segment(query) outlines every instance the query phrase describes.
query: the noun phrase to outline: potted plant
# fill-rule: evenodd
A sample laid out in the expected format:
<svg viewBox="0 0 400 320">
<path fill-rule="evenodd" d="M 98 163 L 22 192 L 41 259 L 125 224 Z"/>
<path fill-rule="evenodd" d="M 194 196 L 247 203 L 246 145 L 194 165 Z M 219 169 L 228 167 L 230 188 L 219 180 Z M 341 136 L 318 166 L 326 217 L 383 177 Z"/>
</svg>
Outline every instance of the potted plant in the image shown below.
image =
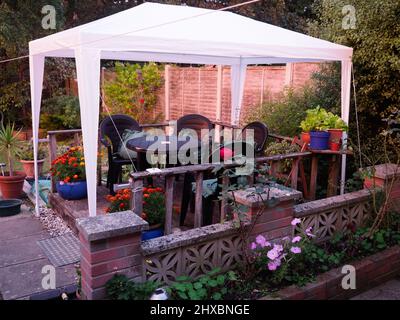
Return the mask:
<svg viewBox="0 0 400 320">
<path fill-rule="evenodd" d="M 309 123 L 304 120 L 300 123 L 300 127 L 302 130 L 300 137 L 301 141 L 302 141 L 308 145 L 310 142 L 310 132 L 312 128 L 310 127 Z"/>
<path fill-rule="evenodd" d="M 5 174 L 0 175 L 0 190 L 4 199 L 8 199 L 17 198 L 21 197 L 25 178 L 25 173 L 20 171 L 15 171 L 14 168 L 15 158 L 18 157 L 21 151 L 20 140 L 19 142 L 18 136 L 19 132 L 14 132 L 14 125 L 9 123 L 5 126 L 1 122 L 0 131 L 0 153 L 5 155 L 9 171 L 3 173 Z"/>
<path fill-rule="evenodd" d="M 340 151 L 341 145 L 341 139 L 337 137 L 333 137 L 335 138 L 331 138 L 329 143 L 330 145 L 330 149 L 333 151 Z"/>
<path fill-rule="evenodd" d="M 142 232 L 142 240 L 147 240 L 158 237 L 163 236 L 163 227 L 165 216 L 165 194 L 161 188 L 156 188 L 148 187 L 143 189 L 143 210 L 141 217 L 149 223 L 149 229 Z M 105 211 L 108 213 L 128 210 L 131 197 L 131 191 L 128 189 L 118 190 L 115 196 L 109 195 L 106 198 L 110 205 Z"/>
<path fill-rule="evenodd" d="M 328 131 L 329 127 L 328 120 L 329 122 L 329 115 L 327 111 L 319 106 L 315 107 L 317 108 L 306 110 L 306 118 L 301 122 L 300 126 L 303 128 L 307 128 L 310 132 L 310 148 L 316 150 L 324 150 L 328 149 L 329 145 L 329 137 L 330 135 Z"/>
<path fill-rule="evenodd" d="M 23 147 L 23 148 L 19 156 L 20 161 L 22 165 L 27 178 L 31 179 L 35 178 L 34 167 L 34 154 L 33 145 L 30 143 L 26 143 Z M 46 153 L 44 149 L 39 147 L 38 154 L 37 162 L 38 164 L 38 172 L 39 176 L 41 175 L 44 161 L 45 161 Z"/>
<path fill-rule="evenodd" d="M 330 139 L 329 143 L 331 150 L 335 150 L 332 148 L 337 148 L 336 145 L 332 147 L 332 143 L 336 143 L 338 142 L 340 147 L 343 132 L 348 130 L 348 126 L 347 125 L 340 117 L 329 112 L 328 115 L 328 123 L 329 127 L 328 131 L 330 134 Z"/>
<path fill-rule="evenodd" d="M 53 177 L 57 180 L 56 189 L 59 194 L 63 199 L 70 200 L 79 200 L 87 197 L 87 188 L 85 172 L 85 165 L 83 151 L 83 147 L 72 147 L 65 153 L 53 161 L 50 171 Z"/>
</svg>

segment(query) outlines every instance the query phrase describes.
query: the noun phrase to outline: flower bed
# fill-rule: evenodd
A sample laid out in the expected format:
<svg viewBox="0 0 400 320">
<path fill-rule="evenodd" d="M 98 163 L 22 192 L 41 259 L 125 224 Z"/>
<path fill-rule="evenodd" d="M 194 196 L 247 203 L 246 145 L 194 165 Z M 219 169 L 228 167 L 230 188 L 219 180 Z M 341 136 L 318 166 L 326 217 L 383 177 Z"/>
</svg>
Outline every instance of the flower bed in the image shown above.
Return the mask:
<svg viewBox="0 0 400 320">
<path fill-rule="evenodd" d="M 360 228 L 356 230 L 350 226 L 342 233 L 338 233 L 332 240 L 318 244 L 312 241 L 313 236 L 311 228 L 306 230 L 304 234 L 284 238 L 278 243 L 270 243 L 262 236 L 257 236 L 250 246 L 250 252 L 246 258 L 247 262 L 232 271 L 223 272 L 216 270 L 199 278 L 193 279 L 186 276 L 178 278 L 168 286 L 152 281 L 145 282 L 144 286 L 164 286 L 172 299 L 228 299 L 232 300 L 253 299 L 337 299 L 350 297 L 371 286 L 376 285 L 389 279 L 400 271 L 400 237 L 399 224 L 395 223 L 389 227 L 379 230 L 372 235 L 368 234 L 369 228 Z M 350 263 L 356 269 L 356 290 L 346 290 L 341 287 L 342 280 L 349 271 L 342 273 L 342 266 Z M 292 221 L 292 225 L 297 225 L 302 221 L 296 218 Z M 135 290 L 139 290 L 142 285 L 137 283 Z M 132 299 L 130 292 L 125 294 Z"/>
<path fill-rule="evenodd" d="M 310 300 L 343 299 L 348 299 L 370 288 L 386 282 L 400 273 L 400 246 L 396 245 L 381 252 L 374 254 L 363 259 L 348 264 L 355 268 L 356 284 L 355 289 L 344 289 L 342 286 L 343 277 L 347 274 L 342 272 L 342 267 L 335 268 L 318 276 L 314 282 L 310 283 L 303 287 L 292 285 L 276 292 L 274 295 L 267 295 L 260 300 L 280 299 L 287 300 L 295 300 L 306 299 Z"/>
</svg>

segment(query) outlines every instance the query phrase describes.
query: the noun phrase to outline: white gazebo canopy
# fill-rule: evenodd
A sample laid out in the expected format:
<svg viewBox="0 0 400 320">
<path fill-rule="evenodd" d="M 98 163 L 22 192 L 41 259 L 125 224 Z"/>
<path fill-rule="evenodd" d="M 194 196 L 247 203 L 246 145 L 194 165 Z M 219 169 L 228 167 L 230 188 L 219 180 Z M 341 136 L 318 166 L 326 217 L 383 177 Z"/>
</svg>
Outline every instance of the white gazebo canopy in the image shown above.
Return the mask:
<svg viewBox="0 0 400 320">
<path fill-rule="evenodd" d="M 227 65 L 231 66 L 231 120 L 234 125 L 239 121 L 245 78 L 246 66 L 250 64 L 259 64 L 303 62 L 340 61 L 342 65 L 341 100 L 342 119 L 348 122 L 350 97 L 352 48 L 347 47 L 264 23 L 227 11 L 203 9 L 193 7 L 146 3 L 99 20 L 29 42 L 32 116 L 35 156 L 36 161 L 40 110 L 45 57 L 60 57 L 75 58 L 76 63 L 88 192 L 89 215 L 96 216 L 96 176 L 100 86 L 100 59 L 139 61 Z M 38 192 L 36 192 L 36 210 L 38 210 Z M 342 169 L 342 182 L 344 177 Z M 37 166 L 35 170 L 37 176 Z"/>
</svg>

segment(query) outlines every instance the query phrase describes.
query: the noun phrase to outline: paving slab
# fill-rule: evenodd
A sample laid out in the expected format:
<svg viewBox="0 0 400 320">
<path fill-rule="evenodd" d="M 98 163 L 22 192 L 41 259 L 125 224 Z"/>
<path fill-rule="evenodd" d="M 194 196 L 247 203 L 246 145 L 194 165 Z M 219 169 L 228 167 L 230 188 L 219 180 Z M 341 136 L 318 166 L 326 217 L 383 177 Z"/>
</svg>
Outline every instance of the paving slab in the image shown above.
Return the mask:
<svg viewBox="0 0 400 320">
<path fill-rule="evenodd" d="M 42 272 L 43 267 L 51 263 L 45 258 L 43 259 L 37 260 L 2 268 L 0 268 L 0 289 L 4 300 L 19 299 L 27 298 L 46 291 L 51 291 L 43 289 L 42 285 L 42 281 L 46 274 Z M 75 269 L 73 265 L 69 265 L 64 267 L 55 268 L 56 274 L 56 288 L 75 283 Z"/>
<path fill-rule="evenodd" d="M 38 221 L 26 207 L 21 214 L 15 216 L 0 218 L 0 297 L 5 300 L 14 299 L 29 299 L 40 296 L 44 299 L 50 297 L 55 298 L 67 286 L 70 290 L 76 283 L 76 274 L 74 265 L 69 265 L 62 267 L 55 268 L 56 278 L 56 287 L 59 290 L 47 290 L 42 288 L 42 281 L 46 274 L 42 273 L 43 267 L 51 264 L 42 249 L 38 246 L 37 241 L 50 238 L 51 236 L 43 227 L 39 220 Z M 53 295 L 55 291 L 57 295 Z"/>
<path fill-rule="evenodd" d="M 396 279 L 389 280 L 389 281 L 379 286 L 375 287 L 360 294 L 352 298 L 351 300 L 400 300 L 400 279 Z"/>
</svg>

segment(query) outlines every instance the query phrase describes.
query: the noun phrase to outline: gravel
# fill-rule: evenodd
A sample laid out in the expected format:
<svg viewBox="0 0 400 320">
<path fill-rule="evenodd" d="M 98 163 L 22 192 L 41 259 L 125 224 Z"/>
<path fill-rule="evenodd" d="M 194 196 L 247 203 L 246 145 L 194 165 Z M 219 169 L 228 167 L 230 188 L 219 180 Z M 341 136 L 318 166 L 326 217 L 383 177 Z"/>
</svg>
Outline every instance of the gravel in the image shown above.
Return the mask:
<svg viewBox="0 0 400 320">
<path fill-rule="evenodd" d="M 54 211 L 53 210 L 49 208 L 41 207 L 40 210 L 40 215 L 38 218 L 41 222 L 46 230 L 50 233 L 51 236 L 59 236 L 68 233 L 72 232 L 72 231 L 63 220 L 63 219 L 56 215 Z"/>
</svg>

